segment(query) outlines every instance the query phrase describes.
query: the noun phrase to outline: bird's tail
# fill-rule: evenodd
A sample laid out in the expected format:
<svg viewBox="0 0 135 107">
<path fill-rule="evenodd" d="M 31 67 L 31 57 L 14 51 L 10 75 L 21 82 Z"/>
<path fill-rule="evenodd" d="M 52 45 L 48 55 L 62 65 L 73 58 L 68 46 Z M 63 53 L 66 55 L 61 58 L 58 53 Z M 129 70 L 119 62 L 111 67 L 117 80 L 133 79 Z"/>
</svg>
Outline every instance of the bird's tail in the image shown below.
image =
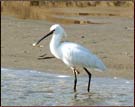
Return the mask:
<svg viewBox="0 0 135 107">
<path fill-rule="evenodd" d="M 95 62 L 95 67 L 96 65 L 95 69 L 99 71 L 105 71 L 107 69 L 105 65 L 101 60 L 102 59 L 99 59 L 96 55 L 95 58 L 96 59 Z"/>
</svg>

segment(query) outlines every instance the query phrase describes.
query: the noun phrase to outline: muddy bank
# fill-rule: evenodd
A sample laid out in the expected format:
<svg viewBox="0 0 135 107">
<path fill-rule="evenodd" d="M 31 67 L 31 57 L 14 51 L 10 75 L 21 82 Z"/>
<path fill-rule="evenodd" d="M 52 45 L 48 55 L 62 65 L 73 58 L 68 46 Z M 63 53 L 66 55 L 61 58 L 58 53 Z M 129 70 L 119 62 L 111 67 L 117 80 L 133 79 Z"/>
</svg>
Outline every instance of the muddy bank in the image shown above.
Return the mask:
<svg viewBox="0 0 135 107">
<path fill-rule="evenodd" d="M 105 17 L 90 16 L 88 16 L 83 18 L 92 20 L 96 22 L 109 22 L 109 24 L 98 24 L 74 25 L 76 24 L 66 25 L 62 24 L 66 31 L 69 36 L 66 40 L 74 42 L 81 44 L 89 49 L 101 58 L 108 68 L 108 71 L 103 73 L 95 72 L 91 71 L 94 77 L 95 76 L 109 76 L 113 77 L 113 76 L 126 78 L 131 79 L 133 79 L 134 75 L 133 76 L 134 62 L 134 47 L 134 40 L 133 33 L 134 35 L 133 26 L 133 18 L 123 17 L 111 17 L 103 16 Z M 54 58 L 50 59 L 40 60 L 38 58 L 40 55 L 47 54 L 47 58 L 48 56 L 52 56 L 49 49 L 49 44 L 51 37 L 45 40 L 40 44 L 44 46 L 42 47 L 32 47 L 32 43 L 34 42 L 42 36 L 47 32 L 49 31 L 50 26 L 55 23 L 43 20 L 17 19 L 12 17 L 6 16 L 2 16 L 1 19 L 1 65 L 2 67 L 30 69 L 41 70 L 39 71 L 57 72 L 63 74 L 72 74 L 72 71 L 64 65 L 61 61 Z M 79 69 L 81 73 L 86 75 L 86 73 L 81 69 Z"/>
</svg>

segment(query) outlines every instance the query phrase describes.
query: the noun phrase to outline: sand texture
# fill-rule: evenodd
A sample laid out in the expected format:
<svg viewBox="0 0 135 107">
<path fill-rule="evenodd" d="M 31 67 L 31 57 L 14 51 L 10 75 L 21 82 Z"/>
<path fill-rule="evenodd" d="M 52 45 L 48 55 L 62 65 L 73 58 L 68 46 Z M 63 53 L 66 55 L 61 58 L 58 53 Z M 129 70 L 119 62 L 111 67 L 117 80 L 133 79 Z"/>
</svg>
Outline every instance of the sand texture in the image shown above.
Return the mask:
<svg viewBox="0 0 135 107">
<path fill-rule="evenodd" d="M 41 19 L 43 20 L 25 19 L 21 19 L 9 16 L 3 14 L 1 18 L 1 66 L 4 67 L 24 69 L 30 69 L 39 70 L 45 72 L 57 73 L 66 74 L 72 74 L 72 71 L 61 61 L 55 58 L 45 59 L 39 59 L 39 56 L 46 54 L 47 55 L 43 57 L 52 57 L 49 48 L 49 43 L 52 37 L 49 37 L 40 44 L 40 47 L 33 47 L 32 44 L 49 31 L 50 26 L 55 23 L 60 23 L 64 28 L 68 35 L 68 37 L 63 39 L 63 40 L 75 42 L 82 45 L 86 47 L 101 58 L 106 65 L 108 69 L 106 72 L 99 72 L 91 71 L 94 76 L 122 77 L 123 78 L 133 79 L 134 77 L 134 48 L 134 39 L 133 20 L 134 22 L 132 11 L 129 9 L 126 10 L 127 13 L 122 13 L 121 8 L 113 9 L 108 9 L 108 12 L 104 9 L 97 8 L 93 7 L 93 9 L 91 8 L 82 9 L 78 8 L 71 8 L 71 10 L 65 8 L 59 13 L 60 8 L 54 8 L 56 14 L 55 16 L 60 20 L 55 20 L 55 18 L 49 20 Z M 70 23 L 62 22 L 59 18 L 66 19 L 70 19 L 74 21 Z M 118 14 L 121 10 L 121 15 L 116 16 L 105 15 L 111 13 Z M 86 13 L 82 15 L 75 15 L 69 13 L 76 13 L 81 10 L 81 13 Z M 89 13 L 97 13 L 105 13 L 106 14 L 98 15 L 93 15 Z M 80 73 L 86 75 L 85 71 L 79 69 Z M 79 23 L 73 23 L 77 20 L 79 20 Z M 89 21 L 95 23 L 86 23 Z M 87 22 L 81 22 L 82 20 Z M 60 13 L 66 13 L 65 14 Z"/>
</svg>

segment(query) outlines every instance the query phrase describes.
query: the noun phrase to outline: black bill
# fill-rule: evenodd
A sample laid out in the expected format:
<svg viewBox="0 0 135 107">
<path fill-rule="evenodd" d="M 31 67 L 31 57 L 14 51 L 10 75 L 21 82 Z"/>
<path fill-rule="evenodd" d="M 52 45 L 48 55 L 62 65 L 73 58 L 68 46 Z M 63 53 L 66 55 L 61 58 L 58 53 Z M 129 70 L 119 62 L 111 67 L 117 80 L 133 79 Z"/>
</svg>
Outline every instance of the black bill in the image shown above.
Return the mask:
<svg viewBox="0 0 135 107">
<path fill-rule="evenodd" d="M 55 30 L 53 30 L 51 31 L 40 39 L 34 44 L 37 45 L 44 39 L 53 33 Z"/>
</svg>

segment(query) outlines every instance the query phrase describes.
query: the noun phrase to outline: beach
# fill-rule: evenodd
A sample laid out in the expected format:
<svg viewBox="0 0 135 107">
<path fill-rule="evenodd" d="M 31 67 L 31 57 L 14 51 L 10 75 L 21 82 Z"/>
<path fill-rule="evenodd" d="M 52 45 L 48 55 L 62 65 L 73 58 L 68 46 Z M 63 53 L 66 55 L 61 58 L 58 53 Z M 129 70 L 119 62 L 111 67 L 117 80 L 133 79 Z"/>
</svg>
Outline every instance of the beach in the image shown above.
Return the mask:
<svg viewBox="0 0 135 107">
<path fill-rule="evenodd" d="M 133 11 L 130 11 L 130 9 L 127 9 L 126 14 L 121 12 L 121 15 L 116 15 L 119 11 L 117 10 L 123 10 L 120 8 L 115 9 L 109 9 L 109 12 L 114 14 L 114 17 L 107 13 L 99 16 L 97 15 L 80 15 L 76 16 L 71 14 L 60 15 L 56 15 L 57 18 L 70 19 L 85 20 L 94 23 L 86 23 L 82 22 L 77 23 L 65 23 L 67 22 L 60 23 L 64 28 L 67 33 L 67 38 L 62 39 L 64 40 L 74 42 L 82 45 L 90 50 L 95 54 L 100 57 L 108 68 L 106 72 L 90 71 L 93 76 L 102 77 L 117 77 L 129 79 L 133 79 L 134 77 L 134 24 Z M 45 57 L 50 57 L 54 56 L 50 52 L 49 45 L 50 39 L 51 41 L 51 36 L 45 40 L 40 43 L 41 47 L 33 47 L 32 44 L 37 41 L 37 40 L 48 32 L 51 25 L 56 24 L 55 20 L 51 21 L 55 18 L 48 20 L 41 19 L 43 20 L 33 19 L 23 19 L 14 17 L 6 14 L 2 14 L 1 21 L 1 66 L 5 68 L 29 69 L 34 70 L 38 70 L 44 72 L 72 75 L 71 69 L 66 66 L 62 61 L 55 58 L 45 59 L 39 59 L 40 56 L 45 54 Z M 74 13 L 76 12 L 78 8 L 74 9 L 69 10 L 65 8 L 61 12 L 65 12 L 67 13 L 71 11 Z M 80 75 L 87 75 L 83 69 L 79 68 Z M 81 9 L 82 13 L 88 13 L 89 9 Z M 100 8 L 95 9 L 93 8 L 93 12 L 95 11 L 100 13 Z M 59 12 L 59 8 L 54 8 L 55 12 Z M 102 13 L 104 13 L 105 9 L 102 9 Z"/>
</svg>

